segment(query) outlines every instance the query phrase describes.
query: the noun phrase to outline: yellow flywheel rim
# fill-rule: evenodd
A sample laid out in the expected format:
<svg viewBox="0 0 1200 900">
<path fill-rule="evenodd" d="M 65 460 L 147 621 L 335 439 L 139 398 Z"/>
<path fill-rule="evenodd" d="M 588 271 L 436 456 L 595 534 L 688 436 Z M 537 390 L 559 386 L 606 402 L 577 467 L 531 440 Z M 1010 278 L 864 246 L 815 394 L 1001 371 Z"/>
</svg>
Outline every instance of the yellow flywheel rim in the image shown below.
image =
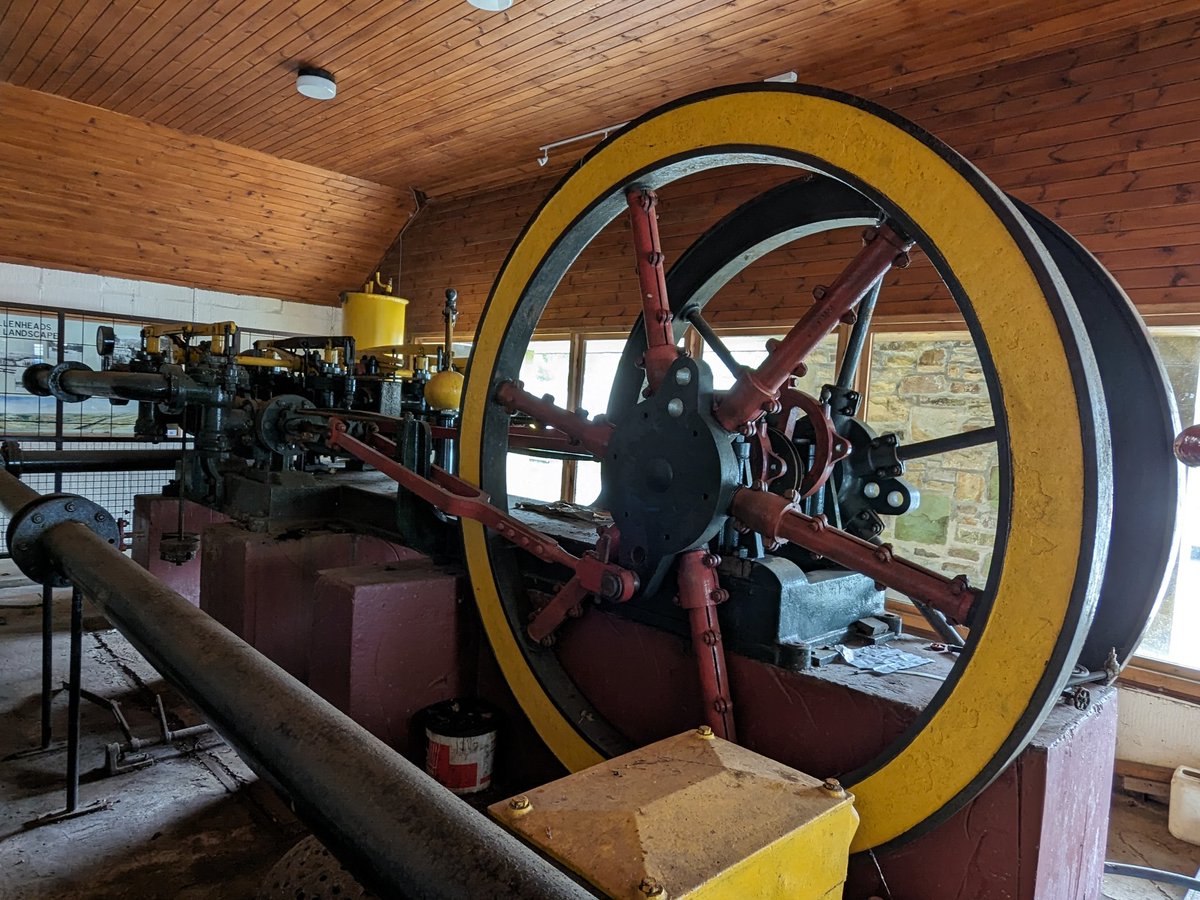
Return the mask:
<svg viewBox="0 0 1200 900">
<path fill-rule="evenodd" d="M 1064 659 L 1064 646 L 1094 608 L 1105 548 L 1095 547 L 1096 523 L 1108 515 L 1108 501 L 1096 472 L 1106 467 L 1096 438 L 1099 393 L 1083 352 L 1062 337 L 1072 327 L 1073 308 L 1034 237 L 998 190 L 956 155 L 897 117 L 848 96 L 801 86 L 757 85 L 689 97 L 642 118 L 595 149 L 549 196 L 516 242 L 494 285 L 477 332 L 463 403 L 459 468 L 464 479 L 483 483 L 486 423 L 500 354 L 515 320 L 530 331 L 538 313 L 521 308 L 532 283 L 546 277 L 547 259 L 564 251 L 559 238 L 591 218 L 613 216 L 597 207 L 602 198 L 620 197 L 621 188 L 673 163 L 675 168 L 657 184 L 690 171 L 687 161 L 706 156 L 807 165 L 877 190 L 923 234 L 957 282 L 986 341 L 1007 420 L 1011 475 L 1007 542 L 989 616 L 961 670 L 899 752 L 853 786 L 862 821 L 852 849 L 859 851 L 886 844 L 952 807 L 1018 751 L 1013 734 L 1031 732 L 1029 716 L 1040 718 L 1048 703 L 1044 672 Z M 510 687 L 543 740 L 570 770 L 579 770 L 604 758 L 557 707 L 529 663 L 505 612 L 485 530 L 477 522 L 462 523 L 468 569 L 487 635 Z"/>
</svg>

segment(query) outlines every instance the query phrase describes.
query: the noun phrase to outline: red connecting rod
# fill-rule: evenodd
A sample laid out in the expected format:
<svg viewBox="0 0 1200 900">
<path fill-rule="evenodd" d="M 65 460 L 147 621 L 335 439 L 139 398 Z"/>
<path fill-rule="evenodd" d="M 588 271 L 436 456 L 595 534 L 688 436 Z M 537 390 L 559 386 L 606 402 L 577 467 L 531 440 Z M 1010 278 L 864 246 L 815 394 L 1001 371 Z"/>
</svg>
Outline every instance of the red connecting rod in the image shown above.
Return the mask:
<svg viewBox="0 0 1200 900">
<path fill-rule="evenodd" d="M 783 497 L 767 492 L 742 489 L 735 493 L 730 510 L 732 516 L 768 540 L 789 541 L 845 567 L 873 578 L 876 583 L 921 601 L 943 613 L 951 623 L 969 624 L 969 616 L 978 594 L 961 575 L 951 579 L 892 554 L 890 546 L 873 544 L 828 525 L 823 516 L 811 517 L 800 512 Z"/>
<path fill-rule="evenodd" d="M 756 370 L 743 369 L 733 387 L 720 402 L 716 410 L 716 418 L 727 431 L 737 431 L 778 407 L 780 391 L 822 339 L 849 313 L 876 281 L 900 259 L 907 265 L 907 253 L 914 243 L 885 224 L 878 229 L 870 228 L 864 232 L 864 245 L 848 266 L 828 288 L 813 291 L 817 301 L 797 322 L 790 331 L 772 350 Z"/>
<path fill-rule="evenodd" d="M 509 410 L 529 415 L 541 424 L 550 426 L 565 435 L 570 443 L 582 446 L 596 457 L 604 457 L 613 426 L 605 422 L 594 421 L 556 405 L 547 397 L 539 398 L 524 389 L 519 382 L 505 381 L 498 386 L 493 399 Z"/>
<path fill-rule="evenodd" d="M 331 447 L 341 449 L 385 474 L 413 493 L 447 514 L 478 521 L 542 560 L 557 563 L 572 569 L 584 590 L 614 602 L 623 602 L 631 598 L 639 587 L 637 575 L 613 563 L 602 561 L 593 555 L 575 557 L 551 538 L 508 515 L 490 503 L 487 495 L 474 486 L 436 466 L 431 466 L 431 476 L 428 480 L 393 459 L 396 443 L 376 433 L 370 433 L 365 442 L 348 434 L 345 422 L 333 417 L 329 423 L 330 431 L 328 442 Z"/>
</svg>

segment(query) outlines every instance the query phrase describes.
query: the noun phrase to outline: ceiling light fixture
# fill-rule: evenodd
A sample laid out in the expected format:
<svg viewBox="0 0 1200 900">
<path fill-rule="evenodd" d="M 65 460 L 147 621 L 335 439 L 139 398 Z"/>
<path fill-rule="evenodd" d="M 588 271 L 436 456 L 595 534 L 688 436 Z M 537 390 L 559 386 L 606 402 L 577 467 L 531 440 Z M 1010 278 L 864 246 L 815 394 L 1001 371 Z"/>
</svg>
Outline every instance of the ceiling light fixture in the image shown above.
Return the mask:
<svg viewBox="0 0 1200 900">
<path fill-rule="evenodd" d="M 513 0 L 467 0 L 471 5 L 479 9 L 490 12 L 499 12 L 509 9 L 513 4 Z"/>
<path fill-rule="evenodd" d="M 316 100 L 330 100 L 336 96 L 336 83 L 332 74 L 326 70 L 313 67 L 303 66 L 299 68 L 296 84 L 297 91 L 304 96 Z"/>
</svg>

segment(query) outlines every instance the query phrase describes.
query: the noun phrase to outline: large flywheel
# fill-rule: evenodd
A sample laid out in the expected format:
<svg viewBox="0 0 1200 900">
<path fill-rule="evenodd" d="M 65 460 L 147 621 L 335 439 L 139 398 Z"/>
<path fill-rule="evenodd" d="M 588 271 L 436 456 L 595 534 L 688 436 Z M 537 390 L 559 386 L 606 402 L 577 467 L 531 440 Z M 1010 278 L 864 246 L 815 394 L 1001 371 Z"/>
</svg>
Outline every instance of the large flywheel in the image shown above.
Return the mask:
<svg viewBox="0 0 1200 900">
<path fill-rule="evenodd" d="M 931 614 L 969 625 L 970 636 L 951 677 L 884 755 L 837 774 L 852 786 L 862 821 L 853 849 L 875 848 L 944 819 L 982 789 L 1025 745 L 1063 689 L 1088 635 L 1103 581 L 1112 520 L 1110 425 L 1092 341 L 1072 297 L 1081 276 L 1071 271 L 1069 242 L 1023 212 L 962 158 L 908 122 L 853 97 L 813 88 L 758 84 L 693 96 L 650 113 L 601 144 L 557 186 L 525 228 L 497 278 L 477 333 L 462 406 L 460 474 L 500 501 L 507 496 L 505 466 L 510 414 L 519 410 L 568 432 L 602 464 L 603 500 L 614 522 L 592 552 L 627 573 L 597 593 L 633 608 L 675 594 L 693 637 L 708 722 L 767 754 L 787 755 L 747 718 L 771 677 L 766 664 L 724 659 L 715 609 L 728 596 L 716 550 L 730 543 L 757 541 L 769 551 L 788 546 L 909 597 Z M 828 397 L 799 397 L 789 383 L 811 349 L 844 319 L 866 313 L 885 274 L 917 251 L 928 257 L 962 311 L 986 378 L 994 425 L 980 439 L 995 443 L 1000 463 L 998 528 L 986 585 L 928 570 L 879 541 L 869 504 L 842 518 L 839 496 L 872 437 Z M 685 175 L 718 166 L 778 163 L 816 174 L 806 208 L 776 208 L 777 222 L 754 239 L 754 253 L 828 227 L 862 225 L 864 245 L 756 370 L 742 369 L 732 390 L 716 394 L 706 364 L 680 355 L 674 342 L 686 321 L 705 331 L 701 309 L 740 256 L 716 257 L 716 270 L 666 280 L 662 272 L 653 207 L 656 191 Z M 590 678 L 568 646 L 552 648 L 539 635 L 586 626 L 568 619 L 586 595 L 573 578 L 546 604 L 531 604 L 526 573 L 532 560 L 511 539 L 464 521 L 467 563 L 484 624 L 508 682 L 535 727 L 560 760 L 574 771 L 626 750 L 639 730 L 611 703 L 600 709 L 579 685 Z M 515 381 L 537 320 L 571 263 L 605 225 L 627 210 L 631 217 L 646 312 L 638 373 L 615 391 L 609 419 L 588 422 L 526 394 Z M 768 434 L 807 426 L 805 480 L 771 491 L 764 461 L 775 449 Z M 593 635 L 589 669 L 637 667 L 638 655 Z M 1130 627 L 1125 621 L 1096 640 L 1127 656 Z M 646 677 L 642 693 L 653 696 L 660 685 Z M 901 484 L 877 496 L 904 498 Z M 802 720 L 788 740 L 805 742 Z"/>
</svg>

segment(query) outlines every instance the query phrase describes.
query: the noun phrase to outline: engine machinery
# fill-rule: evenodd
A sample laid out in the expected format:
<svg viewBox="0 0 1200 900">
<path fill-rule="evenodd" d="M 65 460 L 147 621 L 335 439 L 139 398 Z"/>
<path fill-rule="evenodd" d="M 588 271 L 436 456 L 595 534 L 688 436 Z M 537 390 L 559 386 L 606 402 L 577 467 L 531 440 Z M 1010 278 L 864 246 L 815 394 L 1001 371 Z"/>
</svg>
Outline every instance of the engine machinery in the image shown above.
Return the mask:
<svg viewBox="0 0 1200 900">
<path fill-rule="evenodd" d="M 454 292 L 447 292 L 445 342 L 430 352 L 403 343 L 403 303 L 378 279 L 348 298 L 346 336 L 277 338 L 240 349 L 234 325 L 149 327 L 133 360 L 94 372 L 76 363 L 31 366 L 23 381 L 31 392 L 72 403 L 94 396 L 139 403 L 138 434 L 155 440 L 178 428 L 187 438 L 177 492 L 259 530 L 332 518 L 462 562 L 502 676 L 538 735 L 568 771 L 587 772 L 608 758 L 623 772 L 634 749 L 703 721 L 701 737 L 729 741 L 831 781 L 806 787 L 840 804 L 849 791 L 861 822 L 843 836 L 853 852 L 872 853 L 928 833 L 975 798 L 1022 751 L 1063 696 L 1086 706 L 1086 685 L 1111 683 L 1138 643 L 1171 563 L 1179 477 L 1171 446 L 1178 429 L 1168 384 L 1135 310 L 1104 268 L 1054 223 L 1005 194 L 955 153 L 908 122 L 856 98 L 817 88 L 769 84 L 696 94 L 648 114 L 607 139 L 564 178 L 526 227 L 497 277 L 477 331 L 465 386 L 453 367 Z M 876 433 L 863 419 L 856 378 L 881 286 L 890 270 L 926 255 L 964 314 L 991 397 L 993 424 L 916 442 Z M 642 299 L 604 415 L 592 419 L 525 391 L 517 376 L 540 314 L 575 258 L 622 212 L 629 218 Z M 884 602 L 886 590 L 908 597 L 956 660 L 922 711 L 881 752 L 857 753 L 805 742 L 805 670 L 901 634 L 900 619 Z M 986 585 L 936 571 L 906 557 L 882 539 L 888 522 L 919 508 L 920 496 L 904 476 L 910 461 L 987 444 L 999 451 L 999 527 Z M 802 238 L 849 226 L 861 229 L 861 248 L 754 369 L 739 364 L 703 315 L 709 301 L 754 260 Z M 665 270 L 656 213 L 660 189 L 703 169 L 761 163 L 793 166 L 799 176 L 733 210 Z M 603 488 L 585 523 L 509 498 L 505 461 L 511 451 L 600 462 Z M 566 849 L 548 837 L 560 820 L 539 818 L 548 794 L 502 803 L 496 815 L 535 846 L 615 897 L 628 873 L 598 875 L 588 847 Z M 394 889 L 396 872 L 321 812 L 320 799 L 289 782 L 330 840 L 371 884 Z M 850 326 L 835 378 L 814 397 L 793 386 L 809 354 L 842 322 Z M 681 352 L 680 340 L 692 327 L 735 381 L 729 391 L 715 391 L 709 364 Z M 671 878 L 651 873 L 635 885 L 643 896 L 666 896 Z M 98 348 L 111 351 L 112 334 L 101 329 Z"/>
</svg>

